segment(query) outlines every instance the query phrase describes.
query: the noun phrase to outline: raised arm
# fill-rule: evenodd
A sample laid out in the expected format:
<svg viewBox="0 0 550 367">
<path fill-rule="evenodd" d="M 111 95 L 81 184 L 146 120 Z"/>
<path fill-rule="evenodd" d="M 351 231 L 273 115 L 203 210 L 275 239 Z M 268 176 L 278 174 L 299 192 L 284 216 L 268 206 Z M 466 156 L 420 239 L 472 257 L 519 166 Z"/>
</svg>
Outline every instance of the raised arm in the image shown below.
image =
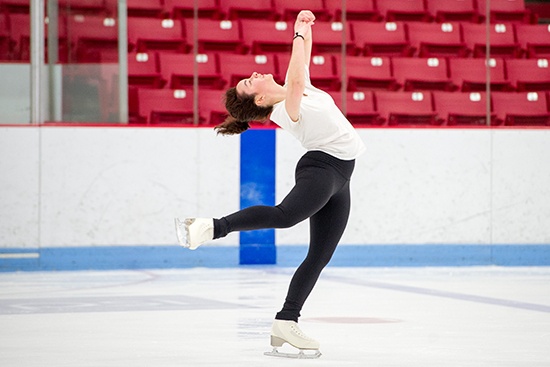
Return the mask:
<svg viewBox="0 0 550 367">
<path fill-rule="evenodd" d="M 305 63 L 308 67 L 309 69 L 310 64 L 312 49 L 312 30 L 311 25 L 315 24 L 314 23 L 315 17 L 311 11 L 303 11 L 305 12 L 301 12 L 298 16 L 297 22 L 300 21 L 300 15 L 307 20 L 306 21 L 306 22 L 310 22 L 309 29 L 309 33 L 308 31 L 305 37 L 304 47 Z"/>
<path fill-rule="evenodd" d="M 294 28 L 295 33 L 293 41 L 292 52 L 287 74 L 287 88 L 285 102 L 286 110 L 291 119 L 296 122 L 299 118 L 300 106 L 305 86 L 305 65 L 309 66 L 309 62 L 311 54 L 312 42 L 311 27 L 314 23 L 315 17 L 311 11 L 301 11 L 298 16 Z"/>
</svg>

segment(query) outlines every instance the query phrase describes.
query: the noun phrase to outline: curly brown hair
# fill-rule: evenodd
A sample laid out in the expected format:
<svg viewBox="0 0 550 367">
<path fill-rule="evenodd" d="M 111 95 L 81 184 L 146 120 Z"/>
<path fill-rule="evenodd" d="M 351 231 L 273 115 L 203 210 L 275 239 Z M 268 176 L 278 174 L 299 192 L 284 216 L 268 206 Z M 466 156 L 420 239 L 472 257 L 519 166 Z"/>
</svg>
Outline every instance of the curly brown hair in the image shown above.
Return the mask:
<svg viewBox="0 0 550 367">
<path fill-rule="evenodd" d="M 255 95 L 242 93 L 241 95 L 237 93 L 236 87 L 232 87 L 226 91 L 224 98 L 225 107 L 229 114 L 229 115 L 222 124 L 215 126 L 215 129 L 218 134 L 227 135 L 232 135 L 239 134 L 247 130 L 250 126 L 249 122 L 254 121 L 266 121 L 274 108 L 271 106 L 266 107 L 258 106 L 255 102 Z"/>
</svg>

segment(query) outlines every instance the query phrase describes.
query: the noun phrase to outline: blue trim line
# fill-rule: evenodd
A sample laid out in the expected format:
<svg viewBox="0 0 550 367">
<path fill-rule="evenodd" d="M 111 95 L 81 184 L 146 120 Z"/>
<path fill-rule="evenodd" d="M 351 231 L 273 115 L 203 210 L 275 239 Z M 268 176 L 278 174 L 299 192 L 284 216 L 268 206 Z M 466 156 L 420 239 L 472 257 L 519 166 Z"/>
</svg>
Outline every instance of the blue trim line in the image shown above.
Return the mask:
<svg viewBox="0 0 550 367">
<path fill-rule="evenodd" d="M 550 265 L 550 245 L 497 245 L 492 247 L 492 259 L 495 265 L 506 266 L 546 266 Z"/>
<path fill-rule="evenodd" d="M 239 265 L 239 252 L 237 246 L 219 247 L 201 247 L 193 251 L 177 246 L 112 246 L 104 247 L 95 247 L 42 248 L 31 251 L 39 253 L 39 257 L 31 259 L 0 258 L 0 272 L 13 271 L 90 270 L 141 269 L 183 268 L 204 267 L 214 268 L 235 267 Z M 0 253 L 22 253 L 22 250 L 12 250 L 0 249 Z"/>
<path fill-rule="evenodd" d="M 237 246 L 223 246 L 215 247 L 203 246 L 193 251 L 177 246 L 102 246 L 100 247 L 82 247 L 27 249 L 0 249 L 0 254 L 36 253 L 40 256 L 36 258 L 0 258 L 0 272 L 24 271 L 77 270 L 150 269 L 207 267 L 212 268 L 235 267 L 242 263 L 243 253 L 242 248 Z M 328 266 L 353 267 L 409 267 L 432 266 L 550 266 L 550 245 L 362 245 L 340 245 Z M 277 266 L 286 267 L 297 267 L 306 256 L 308 246 L 278 246 L 276 254 Z M 262 252 L 268 251 L 260 245 L 248 245 L 245 254 L 251 254 L 252 258 L 257 258 L 253 251 Z M 246 264 L 255 264 L 252 260 Z"/>
<path fill-rule="evenodd" d="M 329 266 L 356 267 L 408 267 L 431 266 L 485 266 L 489 265 L 508 266 L 550 266 L 550 245 L 339 245 L 330 262 Z M 298 266 L 307 253 L 307 246 L 278 246 L 277 265 L 285 267 L 290 266 Z"/>
<path fill-rule="evenodd" d="M 240 208 L 243 209 L 255 205 L 275 206 L 275 150 L 276 132 L 273 128 L 269 130 L 249 130 L 241 134 L 241 164 L 240 183 L 241 189 Z M 276 264 L 275 229 L 267 229 L 263 230 L 240 232 L 240 264 Z"/>
</svg>

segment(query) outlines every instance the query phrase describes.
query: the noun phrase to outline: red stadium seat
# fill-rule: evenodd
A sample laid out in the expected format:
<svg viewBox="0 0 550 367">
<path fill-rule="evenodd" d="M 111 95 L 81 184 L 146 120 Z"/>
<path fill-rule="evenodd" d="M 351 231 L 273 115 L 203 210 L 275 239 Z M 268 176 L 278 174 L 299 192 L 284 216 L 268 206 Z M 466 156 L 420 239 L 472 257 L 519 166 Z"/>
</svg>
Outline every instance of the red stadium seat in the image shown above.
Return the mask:
<svg viewBox="0 0 550 367">
<path fill-rule="evenodd" d="M 194 18 L 194 1 L 170 0 L 164 0 L 164 8 L 167 13 L 171 15 L 173 19 L 190 18 Z M 198 0 L 198 17 L 202 18 L 221 19 L 223 18 L 223 14 L 221 11 L 217 0 Z"/>
<path fill-rule="evenodd" d="M 282 16 L 282 20 L 290 21 L 294 22 L 299 12 L 304 9 L 310 10 L 314 13 L 316 17 L 316 21 L 325 21 L 330 20 L 330 15 L 324 5 L 324 0 L 302 0 L 298 1 L 294 0 L 274 0 L 275 8 L 276 12 Z"/>
<path fill-rule="evenodd" d="M 175 54 L 161 53 L 159 56 L 159 68 L 163 79 L 167 81 L 170 88 L 175 89 L 192 88 L 194 75 L 194 63 L 195 57 L 191 54 Z M 217 55 L 213 54 L 200 54 L 196 56 L 197 64 L 199 85 L 203 88 L 220 89 L 226 84 L 222 78 L 218 66 Z"/>
<path fill-rule="evenodd" d="M 427 0 L 427 9 L 431 15 L 435 17 L 436 21 L 440 23 L 454 21 L 463 21 L 478 22 L 479 16 L 475 8 L 474 0 Z"/>
<path fill-rule="evenodd" d="M 499 119 L 503 121 L 505 125 L 524 125 L 528 126 L 535 125 L 550 125 L 550 114 L 547 107 L 547 97 L 546 93 L 538 92 L 524 92 L 516 93 L 494 92 L 491 95 L 492 99 L 493 109 Z"/>
<path fill-rule="evenodd" d="M 26 61 L 30 61 L 30 14 L 10 14 L 9 19 L 11 31 L 11 38 L 15 43 L 12 50 L 13 54 L 13 59 L 17 60 Z"/>
<path fill-rule="evenodd" d="M 377 89 L 388 90 L 396 90 L 400 87 L 391 73 L 391 65 L 389 57 L 346 57 L 347 90 L 351 91 Z M 341 77 L 342 73 L 341 61 L 340 58 L 335 58 L 337 75 Z"/>
<path fill-rule="evenodd" d="M 229 87 L 235 86 L 239 81 L 250 76 L 254 71 L 263 74 L 272 74 L 277 82 L 282 83 L 284 78 L 284 74 L 281 78 L 277 65 L 276 56 L 272 54 L 264 55 L 243 55 L 222 53 L 219 54 L 220 72 L 223 79 L 228 82 Z M 286 72 L 286 65 L 284 72 Z"/>
<path fill-rule="evenodd" d="M 101 15 L 106 16 L 105 12 L 109 9 L 109 2 L 104 0 L 58 0 L 58 4 L 60 11 L 64 11 L 69 8 L 71 12 L 67 12 L 67 15 L 73 15 L 77 14 L 82 15 Z"/>
<path fill-rule="evenodd" d="M 447 63 L 445 58 L 401 58 L 397 57 L 392 59 L 393 71 L 393 75 L 398 83 L 404 86 L 404 91 L 421 90 L 441 90 L 452 91 L 456 88 L 448 77 L 447 72 Z"/>
<path fill-rule="evenodd" d="M 69 26 L 71 37 L 71 42 L 75 50 L 75 58 L 77 62 L 86 63 L 109 62 L 118 62 L 118 26 L 115 18 L 100 16 L 77 15 L 69 18 Z"/>
<path fill-rule="evenodd" d="M 130 17 L 163 17 L 164 8 L 161 0 L 127 0 L 127 15 Z"/>
<path fill-rule="evenodd" d="M 410 45 L 417 49 L 419 57 L 442 57 L 446 56 L 465 57 L 469 53 L 465 43 L 461 39 L 460 27 L 458 23 L 433 23 L 411 22 L 407 26 Z"/>
<path fill-rule="evenodd" d="M 12 42 L 9 31 L 7 15 L 0 13 L 0 61 L 7 61 L 11 60 L 13 56 L 11 51 L 12 47 Z"/>
<path fill-rule="evenodd" d="M 423 0 L 386 0 L 380 1 L 377 1 L 377 7 L 381 15 L 385 17 L 387 21 L 423 21 L 427 22 L 431 20 L 431 17 L 425 8 Z"/>
<path fill-rule="evenodd" d="M 433 110 L 432 105 L 432 99 L 431 92 L 382 92 L 375 92 L 375 98 L 378 112 L 383 119 L 384 117 L 389 125 L 434 125 L 442 123 L 436 118 L 436 114 Z"/>
<path fill-rule="evenodd" d="M 250 18 L 241 20 L 243 42 L 245 47 L 249 49 L 254 54 L 262 54 L 276 52 L 286 52 L 291 53 L 294 22 L 252 20 Z"/>
<path fill-rule="evenodd" d="M 363 22 L 355 21 L 351 23 L 356 46 L 363 50 L 364 56 L 411 56 L 414 51 L 407 40 L 405 27 L 404 23 L 398 22 L 391 22 L 385 23 L 381 22 Z"/>
<path fill-rule="evenodd" d="M 226 51 L 236 53 L 243 53 L 247 50 L 243 46 L 241 36 L 240 25 L 239 21 L 227 20 L 217 20 L 200 18 L 198 21 L 198 53 L 205 53 L 211 51 Z M 192 44 L 194 28 L 194 21 L 191 19 L 184 19 L 186 35 L 188 43 Z"/>
<path fill-rule="evenodd" d="M 340 22 L 326 22 L 316 21 L 314 27 L 312 28 L 314 41 L 313 44 L 313 53 L 341 53 L 342 45 L 342 33 L 345 29 L 347 55 L 355 55 L 358 51 L 353 40 L 349 23 L 345 26 Z"/>
<path fill-rule="evenodd" d="M 225 92 L 224 90 L 207 90 L 199 89 L 199 108 L 200 120 L 201 124 L 211 125 L 214 126 L 223 123 L 225 119 L 228 114 L 227 114 L 223 100 Z"/>
<path fill-rule="evenodd" d="M 11 39 L 14 43 L 11 50 L 12 60 L 26 61 L 30 61 L 30 15 L 22 13 L 20 14 L 10 14 L 8 19 L 9 19 Z M 58 45 L 59 49 L 58 58 L 60 62 L 68 62 L 67 47 L 67 25 L 66 18 L 60 15 L 58 25 Z M 47 59 L 47 36 L 48 28 L 46 23 L 45 28 L 45 59 Z"/>
<path fill-rule="evenodd" d="M 346 20 L 380 21 L 382 17 L 376 8 L 373 0 L 346 0 Z M 342 21 L 342 1 L 326 1 L 326 6 L 329 12 L 335 21 Z"/>
<path fill-rule="evenodd" d="M 487 125 L 487 106 L 486 93 L 482 92 L 460 93 L 433 91 L 433 97 L 435 110 L 440 118 L 446 119 L 444 124 L 451 126 L 460 125 Z M 496 114 L 491 113 L 491 124 L 496 124 Z"/>
<path fill-rule="evenodd" d="M 486 63 L 485 59 L 473 59 L 451 58 L 448 60 L 450 73 L 450 77 L 454 85 L 458 86 L 463 91 L 486 91 L 487 76 Z M 498 58 L 496 59 L 490 59 L 489 63 L 490 71 L 490 86 L 491 90 L 502 91 L 509 91 L 514 90 L 505 76 L 505 69 L 503 59 Z"/>
<path fill-rule="evenodd" d="M 161 88 L 165 85 L 166 81 L 162 79 L 157 63 L 157 55 L 152 53 L 128 53 L 128 81 L 130 86 L 156 88 Z"/>
<path fill-rule="evenodd" d="M 354 92 L 346 92 L 346 116 L 351 123 L 355 125 L 381 125 L 384 121 L 374 107 L 374 97 L 372 91 L 358 91 Z M 337 106 L 343 111 L 342 92 L 332 91 L 329 93 L 333 98 Z"/>
<path fill-rule="evenodd" d="M 138 52 L 146 52 L 149 50 L 168 50 L 176 52 L 187 52 L 191 47 L 186 43 L 180 20 L 164 19 L 140 18 L 128 18 L 128 29 L 129 47 Z"/>
<path fill-rule="evenodd" d="M 536 23 L 536 15 L 533 17 L 530 11 L 525 6 L 524 0 L 490 0 L 490 20 L 492 23 L 505 22 Z M 487 0 L 477 0 L 478 12 L 485 18 L 487 14 L 486 9 L 487 4 Z"/>
<path fill-rule="evenodd" d="M 316 55 L 311 58 L 309 70 L 310 70 L 310 77 L 313 85 L 322 89 L 329 90 L 338 90 L 340 87 L 340 79 L 336 72 L 334 62 L 335 57 L 327 54 L 328 55 Z M 286 65 L 286 69 L 288 66 L 290 61 L 290 57 L 285 61 L 281 62 L 282 65 Z M 281 60 L 280 56 L 279 60 Z"/>
<path fill-rule="evenodd" d="M 340 86 L 340 81 L 339 77 L 336 73 L 334 65 L 334 57 L 329 54 L 324 55 L 319 55 L 313 56 L 310 62 L 310 77 L 312 84 L 316 87 L 327 90 L 339 90 Z M 278 58 L 280 74 L 283 79 L 286 77 L 286 73 L 290 60 L 290 54 L 286 53 L 287 54 L 279 54 Z"/>
<path fill-rule="evenodd" d="M 531 58 L 550 57 L 550 25 L 546 24 L 535 25 L 519 24 L 515 25 L 517 39 L 522 48 L 527 51 L 527 57 Z"/>
<path fill-rule="evenodd" d="M 226 14 L 229 19 L 241 19 L 246 18 L 270 20 L 277 20 L 279 17 L 271 0 L 241 0 L 237 1 L 231 0 L 220 0 L 220 7 L 222 12 Z"/>
<path fill-rule="evenodd" d="M 549 59 L 510 59 L 506 61 L 506 67 L 508 79 L 515 88 L 519 91 L 546 91 L 550 90 L 550 76 Z"/>
<path fill-rule="evenodd" d="M 193 94 L 192 90 L 146 89 L 137 89 L 138 107 L 138 112 L 140 117 L 144 120 L 146 124 L 172 123 L 185 124 L 193 124 Z"/>
<path fill-rule="evenodd" d="M 519 58 L 523 52 L 515 39 L 513 27 L 511 24 L 490 24 L 490 49 L 491 57 L 506 57 Z M 473 57 L 486 57 L 486 26 L 483 24 L 476 24 L 462 23 L 462 27 L 464 40 L 468 48 L 473 51 Z"/>
<path fill-rule="evenodd" d="M 30 0 L 2 0 L 0 3 L 0 12 L 7 14 L 21 13 L 26 14 L 30 14 Z"/>
</svg>

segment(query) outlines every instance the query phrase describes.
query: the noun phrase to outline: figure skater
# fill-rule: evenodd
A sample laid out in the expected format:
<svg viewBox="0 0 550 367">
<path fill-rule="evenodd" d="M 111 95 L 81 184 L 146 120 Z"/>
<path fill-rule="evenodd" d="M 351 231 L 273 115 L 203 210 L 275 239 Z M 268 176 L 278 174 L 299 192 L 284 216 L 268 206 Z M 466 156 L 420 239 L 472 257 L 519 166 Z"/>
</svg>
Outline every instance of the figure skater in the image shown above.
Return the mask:
<svg viewBox="0 0 550 367">
<path fill-rule="evenodd" d="M 223 123 L 215 127 L 219 134 L 227 135 L 240 134 L 249 128 L 249 122 L 271 120 L 298 139 L 307 152 L 298 162 L 295 174 L 295 186 L 278 206 L 253 206 L 218 219 L 200 218 L 176 219 L 176 228 L 179 242 L 182 246 L 194 249 L 204 242 L 226 236 L 229 232 L 274 228 L 290 228 L 309 217 L 310 239 L 308 254 L 293 276 L 282 310 L 276 314 L 271 330 L 271 344 L 275 350 L 268 355 L 283 355 L 276 350 L 286 342 L 300 350 L 298 358 L 307 358 L 302 350 L 315 350 L 314 358 L 319 356 L 319 342 L 306 336 L 299 328 L 297 323 L 303 305 L 314 286 L 322 270 L 331 258 L 347 224 L 350 210 L 350 182 L 356 158 L 365 151 L 365 146 L 351 124 L 337 107 L 329 94 L 312 86 L 309 74 L 309 68 L 312 46 L 312 27 L 316 16 L 310 11 L 300 11 L 295 23 L 291 57 L 284 86 L 277 84 L 272 75 L 253 72 L 249 78 L 241 80 L 225 93 L 225 105 L 229 115 Z"/>
</svg>

